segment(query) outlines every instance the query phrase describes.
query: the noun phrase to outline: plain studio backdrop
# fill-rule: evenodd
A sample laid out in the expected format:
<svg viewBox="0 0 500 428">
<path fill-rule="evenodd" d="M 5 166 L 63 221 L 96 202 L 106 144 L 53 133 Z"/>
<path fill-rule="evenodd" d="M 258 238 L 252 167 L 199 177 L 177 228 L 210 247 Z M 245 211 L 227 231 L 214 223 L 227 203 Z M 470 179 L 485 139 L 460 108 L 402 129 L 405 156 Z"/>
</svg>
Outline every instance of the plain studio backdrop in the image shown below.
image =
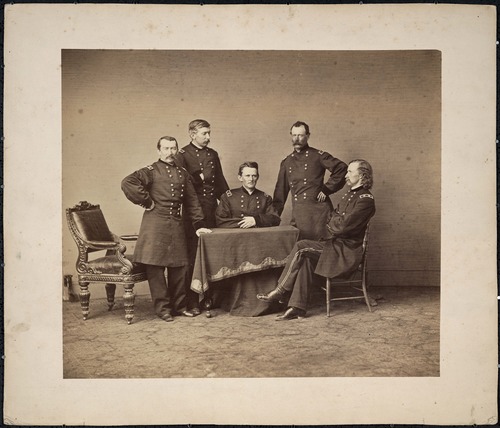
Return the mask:
<svg viewBox="0 0 500 428">
<path fill-rule="evenodd" d="M 163 135 L 175 136 L 181 147 L 188 143 L 188 123 L 196 118 L 206 119 L 212 126 L 211 146 L 219 153 L 225 176 L 231 188 L 238 187 L 237 168 L 245 160 L 257 161 L 261 167 L 258 188 L 272 195 L 281 160 L 292 151 L 289 131 L 291 124 L 300 119 L 310 125 L 310 146 L 325 151 L 346 162 L 356 158 L 367 159 L 373 165 L 375 184 L 372 192 L 375 196 L 377 212 L 372 222 L 368 267 L 370 285 L 440 286 L 441 52 L 433 50 L 398 51 L 258 51 L 138 50 L 62 50 L 62 140 L 63 207 L 68 208 L 83 200 L 100 205 L 111 230 L 117 235 L 138 233 L 143 210 L 126 199 L 120 188 L 121 180 L 127 175 L 157 160 L 156 141 Z M 63 218 L 63 273 L 76 275 L 77 250 Z M 291 203 L 289 199 L 282 217 L 282 224 L 289 224 Z M 104 287 L 91 287 L 92 297 L 105 297 Z M 147 282 L 136 285 L 137 294 L 148 293 Z M 332 197 L 334 205 L 347 187 Z"/>
</svg>

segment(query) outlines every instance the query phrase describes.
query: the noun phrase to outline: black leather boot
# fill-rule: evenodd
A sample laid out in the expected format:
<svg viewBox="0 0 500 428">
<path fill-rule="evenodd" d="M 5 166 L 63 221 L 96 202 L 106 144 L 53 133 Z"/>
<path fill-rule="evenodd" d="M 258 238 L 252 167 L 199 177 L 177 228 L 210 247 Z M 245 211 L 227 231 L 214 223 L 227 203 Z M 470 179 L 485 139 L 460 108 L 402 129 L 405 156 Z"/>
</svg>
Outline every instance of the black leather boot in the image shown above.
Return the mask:
<svg viewBox="0 0 500 428">
<path fill-rule="evenodd" d="M 257 294 L 257 298 L 260 300 L 267 302 L 279 301 L 283 299 L 286 293 L 286 291 L 279 288 L 277 288 L 265 294 Z"/>
<path fill-rule="evenodd" d="M 280 315 L 277 316 L 275 320 L 278 321 L 297 319 L 300 319 L 304 317 L 306 313 L 304 310 L 297 308 L 293 307 L 289 307 L 284 314 Z"/>
</svg>

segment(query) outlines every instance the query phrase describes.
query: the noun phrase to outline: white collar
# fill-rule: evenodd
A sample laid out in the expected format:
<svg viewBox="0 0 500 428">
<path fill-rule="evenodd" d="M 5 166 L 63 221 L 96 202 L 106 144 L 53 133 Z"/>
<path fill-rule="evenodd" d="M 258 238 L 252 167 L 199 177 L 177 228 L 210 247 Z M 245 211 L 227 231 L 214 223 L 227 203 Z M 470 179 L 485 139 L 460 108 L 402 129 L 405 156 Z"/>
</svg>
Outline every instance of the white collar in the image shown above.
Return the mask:
<svg viewBox="0 0 500 428">
<path fill-rule="evenodd" d="M 201 150 L 205 148 L 198 145 L 193 141 L 191 141 L 191 145 L 192 144 L 197 148 Z"/>
</svg>

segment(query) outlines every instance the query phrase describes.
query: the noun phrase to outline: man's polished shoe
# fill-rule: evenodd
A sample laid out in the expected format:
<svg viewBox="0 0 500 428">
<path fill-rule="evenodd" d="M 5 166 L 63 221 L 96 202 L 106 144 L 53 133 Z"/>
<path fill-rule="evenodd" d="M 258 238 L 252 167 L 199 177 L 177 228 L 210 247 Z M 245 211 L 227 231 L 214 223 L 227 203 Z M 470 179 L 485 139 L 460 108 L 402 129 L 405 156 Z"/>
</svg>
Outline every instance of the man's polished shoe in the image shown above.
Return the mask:
<svg viewBox="0 0 500 428">
<path fill-rule="evenodd" d="M 277 316 L 275 320 L 278 321 L 289 320 L 296 319 L 300 319 L 304 317 L 306 312 L 304 310 L 297 308 L 293 307 L 289 307 L 284 314 L 280 315 Z"/>
<path fill-rule="evenodd" d="M 285 291 L 278 288 L 277 288 L 265 294 L 261 294 L 261 293 L 257 294 L 257 298 L 262 301 L 268 302 L 279 301 L 284 298 L 285 292 Z"/>
<path fill-rule="evenodd" d="M 185 310 L 181 312 L 182 315 L 187 317 L 191 317 L 191 318 L 195 316 L 192 310 Z"/>
<path fill-rule="evenodd" d="M 190 312 L 195 316 L 197 316 L 201 314 L 201 310 L 197 307 L 190 309 Z"/>
<path fill-rule="evenodd" d="M 172 315 L 167 313 L 167 314 L 161 316 L 161 318 L 163 321 L 170 322 L 174 321 L 174 319 Z"/>
</svg>

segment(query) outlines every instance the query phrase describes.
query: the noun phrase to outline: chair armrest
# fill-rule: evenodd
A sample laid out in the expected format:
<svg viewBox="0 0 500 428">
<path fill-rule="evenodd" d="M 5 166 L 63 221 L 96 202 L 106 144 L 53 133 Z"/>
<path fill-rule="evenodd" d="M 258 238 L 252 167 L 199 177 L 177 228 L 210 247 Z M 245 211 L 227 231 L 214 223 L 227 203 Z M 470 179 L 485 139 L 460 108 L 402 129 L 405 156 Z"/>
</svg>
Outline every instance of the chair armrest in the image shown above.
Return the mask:
<svg viewBox="0 0 500 428">
<path fill-rule="evenodd" d="M 119 244 L 119 243 L 111 241 L 85 241 L 85 244 L 94 249 L 98 250 L 113 249 L 118 248 Z"/>
<path fill-rule="evenodd" d="M 121 240 L 126 241 L 137 241 L 138 237 L 138 235 L 121 235 L 120 238 Z"/>
</svg>

